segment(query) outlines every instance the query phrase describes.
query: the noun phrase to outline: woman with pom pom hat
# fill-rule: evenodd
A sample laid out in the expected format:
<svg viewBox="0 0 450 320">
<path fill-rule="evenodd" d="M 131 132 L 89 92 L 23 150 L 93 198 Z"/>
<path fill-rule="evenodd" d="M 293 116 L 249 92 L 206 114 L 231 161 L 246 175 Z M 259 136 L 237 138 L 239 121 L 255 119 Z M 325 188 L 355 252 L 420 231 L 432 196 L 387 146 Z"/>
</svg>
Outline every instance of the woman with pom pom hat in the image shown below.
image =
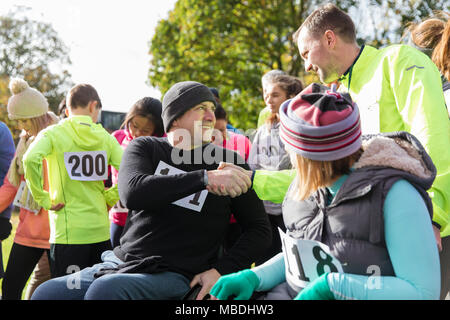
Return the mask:
<svg viewBox="0 0 450 320">
<path fill-rule="evenodd" d="M 49 228 L 48 213 L 35 202 L 25 183 L 22 158 L 29 146 L 39 132 L 48 126 L 57 123 L 58 119 L 54 113 L 48 110 L 48 102 L 41 92 L 29 86 L 24 79 L 15 78 L 10 81 L 9 87 L 12 94 L 8 101 L 7 109 L 9 118 L 18 121 L 18 126 L 22 131 L 15 155 L 12 161 L 8 172 L 0 191 L 0 212 L 12 203 L 20 208 L 19 222 L 2 284 L 2 300 L 21 300 L 22 291 L 30 275 L 35 271 L 29 283 L 26 297 L 30 297 L 36 287 L 50 278 L 50 271 L 48 258 L 49 242 Z M 48 184 L 45 160 L 43 165 L 44 189 L 48 191 Z"/>
</svg>

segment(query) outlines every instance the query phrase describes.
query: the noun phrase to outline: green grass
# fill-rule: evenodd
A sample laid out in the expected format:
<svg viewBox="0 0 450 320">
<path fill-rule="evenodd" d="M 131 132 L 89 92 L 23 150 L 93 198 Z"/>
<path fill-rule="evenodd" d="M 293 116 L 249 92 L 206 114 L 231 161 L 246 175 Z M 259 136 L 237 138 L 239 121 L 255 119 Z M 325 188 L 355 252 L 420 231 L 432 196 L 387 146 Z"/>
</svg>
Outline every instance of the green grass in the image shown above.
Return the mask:
<svg viewBox="0 0 450 320">
<path fill-rule="evenodd" d="M 13 243 L 17 226 L 19 222 L 19 212 L 18 210 L 14 210 L 12 214 L 11 219 L 12 229 L 11 234 L 8 238 L 1 242 L 2 250 L 3 267 L 5 271 L 7 269 L 6 268 L 9 256 Z M 26 292 L 26 288 L 28 283 L 28 280 L 26 284 L 22 293 L 22 299 L 24 299 L 24 296 Z M 1 289 L 2 279 L 0 279 L 0 287 Z"/>
</svg>

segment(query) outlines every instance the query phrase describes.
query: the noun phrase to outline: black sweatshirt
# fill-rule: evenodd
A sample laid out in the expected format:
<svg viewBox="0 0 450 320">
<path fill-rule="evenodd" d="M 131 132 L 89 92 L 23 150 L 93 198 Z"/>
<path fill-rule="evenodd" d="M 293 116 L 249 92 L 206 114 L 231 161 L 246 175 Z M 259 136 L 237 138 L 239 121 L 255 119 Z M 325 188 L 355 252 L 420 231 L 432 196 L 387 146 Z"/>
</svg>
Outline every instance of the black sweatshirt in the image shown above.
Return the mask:
<svg viewBox="0 0 450 320">
<path fill-rule="evenodd" d="M 252 189 L 239 197 L 217 196 L 206 191 L 202 195 L 207 197 L 201 206 L 201 191 L 205 189 L 205 170 L 216 170 L 220 161 L 233 162 L 248 170 L 248 166 L 236 152 L 210 144 L 188 151 L 173 148 L 166 138 L 141 137 L 131 141 L 124 153 L 119 171 L 118 180 L 119 195 L 122 203 L 130 209 L 119 246 L 113 249 L 116 256 L 125 262 L 141 259 L 151 256 L 162 256 L 170 271 L 181 273 L 191 279 L 194 275 L 215 267 L 221 275 L 251 267 L 251 263 L 259 257 L 271 243 L 271 231 L 269 222 L 262 202 Z M 232 212 L 243 230 L 241 238 L 228 253 L 219 258 L 218 253 L 228 227 Z M 155 170 L 164 163 L 186 172 L 167 176 L 167 170 Z M 188 196 L 187 202 L 196 206 L 197 211 L 172 203 Z M 205 159 L 202 154 L 208 155 Z"/>
</svg>

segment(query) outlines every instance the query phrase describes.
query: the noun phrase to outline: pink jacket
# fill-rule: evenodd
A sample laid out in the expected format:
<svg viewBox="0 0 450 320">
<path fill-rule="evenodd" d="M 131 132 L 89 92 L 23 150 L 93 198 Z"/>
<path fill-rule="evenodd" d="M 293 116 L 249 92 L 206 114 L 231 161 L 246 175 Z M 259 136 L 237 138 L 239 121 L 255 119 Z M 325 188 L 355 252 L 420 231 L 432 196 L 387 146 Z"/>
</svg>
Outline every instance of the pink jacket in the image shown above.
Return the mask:
<svg viewBox="0 0 450 320">
<path fill-rule="evenodd" d="M 228 139 L 223 141 L 223 146 L 224 148 L 238 152 L 240 156 L 244 158 L 245 161 L 249 160 L 248 159 L 251 146 L 251 142 L 250 141 L 246 136 L 229 131 L 227 132 L 228 138 Z M 235 223 L 236 221 L 233 215 L 232 214 L 230 221 L 230 223 Z"/>
<path fill-rule="evenodd" d="M 20 208 L 19 217 L 19 222 L 14 240 L 15 243 L 25 246 L 38 248 L 49 249 L 50 247 L 49 241 L 50 231 L 48 215 L 48 212 L 42 208 L 40 210 L 37 214 L 23 208 Z M 4 183 L 0 188 L 0 213 L 13 202 L 19 188 L 11 184 L 6 175 Z M 43 162 L 44 182 L 44 190 L 48 191 L 48 187 L 47 166 L 45 161 Z M 20 181 L 24 181 L 23 175 Z"/>
<path fill-rule="evenodd" d="M 109 214 L 110 221 L 120 226 L 124 226 L 125 224 L 128 212 L 128 209 L 123 206 L 120 201 L 110 209 Z M 123 149 L 125 150 L 131 140 L 133 139 L 129 131 L 125 129 L 120 130 L 115 130 L 112 134 L 117 140 Z M 111 167 L 111 180 L 113 185 L 117 184 L 118 180 L 118 171 L 113 167 Z"/>
<path fill-rule="evenodd" d="M 228 139 L 223 141 L 223 147 L 227 149 L 233 150 L 238 152 L 240 156 L 244 158 L 245 162 L 246 161 L 248 160 L 249 152 L 251 147 L 251 143 L 250 141 L 246 136 L 229 131 L 227 133 L 228 135 Z"/>
<path fill-rule="evenodd" d="M 120 201 L 110 209 L 109 214 L 110 221 L 120 226 L 124 226 L 125 224 L 128 213 L 128 209 L 123 206 Z M 130 133 L 127 129 L 123 129 L 119 130 L 115 130 L 112 134 L 117 140 L 123 149 L 125 150 L 129 143 L 133 138 Z M 113 185 L 117 184 L 118 180 L 118 172 L 115 168 L 111 167 L 111 180 Z M 166 136 L 165 134 L 162 136 Z"/>
</svg>

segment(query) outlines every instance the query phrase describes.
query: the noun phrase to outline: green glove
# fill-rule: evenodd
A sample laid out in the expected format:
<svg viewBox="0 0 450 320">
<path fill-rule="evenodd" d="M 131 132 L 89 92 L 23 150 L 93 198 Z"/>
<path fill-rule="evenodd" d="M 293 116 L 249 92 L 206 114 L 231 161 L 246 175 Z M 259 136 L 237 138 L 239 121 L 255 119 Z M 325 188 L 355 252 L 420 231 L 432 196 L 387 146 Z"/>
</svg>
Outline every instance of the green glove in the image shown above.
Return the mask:
<svg viewBox="0 0 450 320">
<path fill-rule="evenodd" d="M 210 291 L 210 294 L 220 300 L 224 300 L 228 299 L 232 295 L 236 296 L 233 300 L 248 300 L 252 295 L 254 291 L 259 285 L 259 278 L 254 272 L 249 269 L 244 270 L 221 277 L 216 283 Z"/>
<path fill-rule="evenodd" d="M 327 279 L 328 272 L 326 272 L 312 282 L 297 295 L 293 300 L 335 300 L 333 293 L 330 291 Z"/>
</svg>

